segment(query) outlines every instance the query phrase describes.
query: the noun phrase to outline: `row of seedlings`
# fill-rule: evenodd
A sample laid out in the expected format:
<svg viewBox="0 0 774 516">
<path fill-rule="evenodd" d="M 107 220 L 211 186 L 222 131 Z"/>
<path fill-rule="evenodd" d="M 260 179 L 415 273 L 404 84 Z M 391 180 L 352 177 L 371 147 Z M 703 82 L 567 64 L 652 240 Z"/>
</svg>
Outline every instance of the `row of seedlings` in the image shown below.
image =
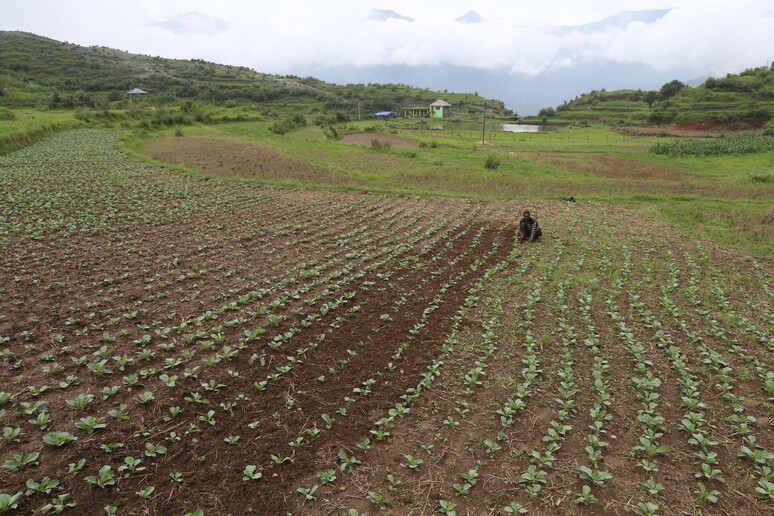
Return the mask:
<svg viewBox="0 0 774 516">
<path fill-rule="evenodd" d="M 142 403 L 146 403 L 152 400 L 152 393 L 148 391 L 137 397 L 139 402 L 140 400 Z M 94 424 L 95 423 L 94 418 L 87 418 L 89 421 L 87 428 L 91 429 L 92 428 L 97 427 L 98 428 L 102 426 L 102 423 L 98 421 Z M 211 381 L 206 384 L 206 385 L 213 389 L 218 389 L 218 384 Z M 162 374 L 162 380 L 172 382 L 170 383 L 174 384 L 174 378 L 163 378 L 169 375 Z M 103 467 L 105 475 L 109 475 L 110 470 Z M 120 415 L 117 417 L 122 417 L 120 414 L 124 406 L 115 411 Z M 208 411 L 207 421 L 211 420 L 212 414 Z M 78 405 L 85 406 L 87 403 L 82 404 L 78 401 Z M 81 398 L 81 400 L 85 400 L 88 402 L 88 398 Z M 131 457 L 127 457 L 128 460 Z M 141 400 L 138 398 L 143 398 Z M 205 385 L 203 382 L 203 386 Z M 155 444 L 154 447 L 155 450 Z"/>
<path fill-rule="evenodd" d="M 660 441 L 666 431 L 664 417 L 659 413 L 660 395 L 658 390 L 662 382 L 654 372 L 653 364 L 648 357 L 643 343 L 635 336 L 635 332 L 626 322 L 620 311 L 617 301 L 631 270 L 631 253 L 626 251 L 622 268 L 623 274 L 613 281 L 605 301 L 607 314 L 617 329 L 619 338 L 632 356 L 635 375 L 632 379 L 641 405 L 637 412 L 637 419 L 641 426 L 640 444 L 632 448 L 632 453 L 639 458 L 638 465 L 645 471 L 647 478 L 644 486 L 651 498 L 639 501 L 635 509 L 637 513 L 645 515 L 657 514 L 660 505 L 654 500 L 663 493 L 663 485 L 657 481 L 658 463 L 656 458 L 666 452 Z M 647 450 L 644 454 L 638 452 L 641 446 Z"/>
<path fill-rule="evenodd" d="M 734 390 L 734 379 L 731 374 L 733 368 L 720 353 L 709 345 L 706 338 L 689 326 L 682 315 L 667 298 L 663 300 L 664 305 L 670 307 L 665 310 L 681 328 L 682 332 L 699 354 L 701 361 L 709 367 L 716 382 L 714 386 L 719 392 L 732 413 L 726 419 L 734 428 L 734 434 L 741 437 L 738 456 L 752 463 L 757 479 L 756 492 L 774 501 L 774 455 L 759 444 L 753 429 L 758 420 L 747 412 L 744 397 Z M 707 491 L 701 488 L 696 498 L 713 502 L 717 501 L 718 493 L 714 491 Z M 698 282 L 699 268 L 691 266 L 692 260 L 688 260 L 692 285 Z M 702 468 L 706 469 L 703 463 L 715 464 L 717 454 L 699 455 L 702 462 Z M 708 335 L 717 338 L 720 332 L 710 324 Z M 688 288 L 689 299 L 693 299 L 693 292 Z M 691 302 L 695 307 L 699 304 Z"/>
<path fill-rule="evenodd" d="M 443 285 L 429 306 L 423 310 L 421 318 L 408 333 L 415 337 L 425 325 L 428 318 L 439 306 L 446 291 L 460 281 L 469 271 L 464 269 L 455 278 Z M 377 424 L 377 429 L 373 431 L 373 436 L 380 440 L 389 436 L 389 430 L 395 417 L 403 417 L 410 411 L 404 404 L 398 403 L 390 411 L 390 418 L 384 418 L 380 419 L 381 427 Z M 353 394 L 360 396 L 369 396 L 376 382 L 373 378 L 369 378 L 353 389 Z M 477 247 L 482 232 L 478 231 L 468 249 L 449 262 L 449 267 L 453 268 L 455 264 L 468 256 Z M 342 462 L 341 467 L 345 470 L 357 459 L 351 458 L 344 449 L 338 456 Z M 470 267 L 474 270 L 496 252 L 499 244 L 495 243 L 493 250 L 483 258 L 478 260 Z M 324 470 L 319 477 L 323 483 L 327 483 L 332 480 L 331 475 L 331 470 Z M 399 347 L 394 356 L 400 358 L 407 348 L 406 342 Z M 370 445 L 370 439 L 366 439 L 357 445 L 361 449 L 368 449 Z M 328 429 L 332 423 L 332 417 L 325 413 L 323 419 Z M 335 412 L 346 416 L 347 407 L 346 403 Z M 299 487 L 298 492 L 302 494 L 310 493 L 313 488 Z M 355 403 L 358 399 L 346 395 L 345 402 L 350 403 Z M 388 362 L 387 369 L 388 374 L 395 370 L 395 366 Z"/>
<path fill-rule="evenodd" d="M 401 397 L 401 401 L 388 410 L 387 415 L 376 421 L 368 436 L 354 447 L 366 453 L 373 445 L 371 437 L 378 441 L 385 441 L 390 437 L 390 433 L 397 421 L 409 413 L 411 403 L 433 386 L 434 381 L 441 375 L 445 358 L 456 346 L 461 325 L 465 317 L 475 305 L 478 298 L 477 294 L 495 275 L 506 267 L 507 260 L 499 263 L 485 272 L 477 283 L 470 289 L 468 297 L 452 319 L 450 332 L 442 346 L 440 354 L 427 368 L 416 387 L 410 387 Z M 444 290 L 450 288 L 465 276 L 476 271 L 494 255 L 499 244 L 495 242 L 493 249 L 483 257 L 476 259 L 468 268 L 461 271 L 440 289 Z M 345 448 L 340 448 L 338 469 L 343 472 L 350 470 L 351 466 L 362 463 L 359 459 Z M 423 460 L 411 454 L 404 454 L 405 465 L 409 470 L 416 471 L 422 466 Z M 384 507 L 388 499 L 375 491 L 368 494 L 369 500 L 376 505 Z M 391 488 L 396 488 L 403 482 L 392 475 L 387 475 Z M 392 357 L 396 359 L 401 358 L 406 347 L 402 344 Z M 429 314 L 425 312 L 417 325 L 421 327 Z M 332 470 L 325 470 L 319 473 L 321 479 Z M 509 259 L 514 259 L 516 251 L 513 251 Z M 300 492 L 312 488 L 300 488 Z"/>
</svg>

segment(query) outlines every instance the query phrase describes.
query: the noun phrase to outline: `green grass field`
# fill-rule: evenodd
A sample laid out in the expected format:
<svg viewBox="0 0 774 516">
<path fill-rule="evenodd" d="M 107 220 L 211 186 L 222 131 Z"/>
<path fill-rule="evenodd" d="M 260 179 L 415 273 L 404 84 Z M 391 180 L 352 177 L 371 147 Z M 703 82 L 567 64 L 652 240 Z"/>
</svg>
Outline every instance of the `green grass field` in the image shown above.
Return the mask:
<svg viewBox="0 0 774 516">
<path fill-rule="evenodd" d="M 349 123 L 340 132 L 353 133 L 376 130 L 383 134 L 416 140 L 423 146 L 374 149 L 370 146 L 330 141 L 318 127 L 308 127 L 280 136 L 270 132 L 268 123 L 231 123 L 184 128 L 184 135 L 235 138 L 267 147 L 324 167 L 340 175 L 357 180 L 359 184 L 345 187 L 372 191 L 497 199 L 548 200 L 573 196 L 580 201 L 607 202 L 658 214 L 687 233 L 695 234 L 737 247 L 757 256 L 771 255 L 774 250 L 774 208 L 774 153 L 764 153 L 736 156 L 690 158 L 657 155 L 648 151 L 655 143 L 675 141 L 673 137 L 638 137 L 619 133 L 605 126 L 560 129 L 548 134 L 485 133 L 486 141 L 481 144 L 481 133 L 406 129 L 389 123 L 368 121 Z M 485 163 L 490 155 L 500 162 L 496 169 L 486 169 Z M 129 147 L 142 154 L 142 140 L 134 140 Z"/>
<path fill-rule="evenodd" d="M 80 122 L 74 118 L 72 111 L 50 111 L 44 112 L 31 110 L 13 110 L 13 120 L 6 120 L 0 119 L 0 155 L 16 150 L 57 132 L 79 126 Z"/>
<path fill-rule="evenodd" d="M 325 169 L 341 180 L 308 181 L 295 178 L 245 179 L 237 169 L 230 174 L 230 179 L 286 185 L 487 199 L 554 200 L 572 196 L 579 201 L 606 202 L 658 215 L 687 234 L 709 238 L 759 257 L 774 254 L 774 152 L 714 157 L 676 157 L 648 152 L 654 144 L 675 141 L 676 137 L 631 136 L 599 124 L 588 127 L 560 127 L 550 133 L 501 133 L 485 131 L 483 144 L 481 132 L 419 129 L 409 122 L 350 122 L 334 126 L 339 135 L 372 132 L 414 140 L 419 146 L 386 146 L 380 149 L 329 138 L 321 128 L 310 125 L 279 136 L 270 130 L 274 119 L 256 116 L 250 121 L 232 121 L 250 114 L 239 108 L 213 110 L 204 114 L 209 123 L 175 126 L 152 123 L 159 114 L 114 112 L 109 119 L 94 117 L 89 121 L 77 120 L 71 111 L 13 111 L 15 120 L 0 121 L 0 153 L 7 153 L 59 131 L 91 124 L 112 127 L 123 134 L 122 149 L 149 161 L 143 145 L 157 137 L 169 137 L 177 132 L 187 136 L 232 138 L 262 146 Z M 484 168 L 488 158 L 497 163 L 496 168 Z M 178 170 L 199 174 L 203 173 L 180 165 Z"/>
</svg>

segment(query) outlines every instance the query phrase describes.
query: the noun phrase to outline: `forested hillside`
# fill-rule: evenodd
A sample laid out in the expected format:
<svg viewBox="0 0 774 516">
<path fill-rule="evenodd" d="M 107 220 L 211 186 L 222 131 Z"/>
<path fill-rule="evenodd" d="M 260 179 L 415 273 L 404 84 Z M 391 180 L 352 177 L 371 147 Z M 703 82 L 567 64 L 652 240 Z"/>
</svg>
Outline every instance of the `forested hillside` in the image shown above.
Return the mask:
<svg viewBox="0 0 774 516">
<path fill-rule="evenodd" d="M 356 117 L 358 108 L 368 113 L 418 104 L 424 105 L 441 98 L 453 104 L 460 115 L 482 110 L 484 104 L 497 115 L 509 115 L 502 102 L 481 97 L 474 93 L 449 93 L 411 87 L 399 84 L 360 84 L 334 85 L 310 77 L 284 76 L 261 73 L 243 66 L 223 65 L 196 59 L 184 60 L 133 54 L 124 51 L 98 46 L 87 47 L 21 32 L 0 32 L 0 106 L 12 107 L 64 108 L 89 107 L 96 108 L 107 103 L 127 102 L 126 91 L 139 87 L 149 93 L 143 100 L 153 103 L 171 103 L 186 99 L 217 103 L 258 104 L 273 109 L 312 112 L 323 110 L 341 111 Z"/>
</svg>

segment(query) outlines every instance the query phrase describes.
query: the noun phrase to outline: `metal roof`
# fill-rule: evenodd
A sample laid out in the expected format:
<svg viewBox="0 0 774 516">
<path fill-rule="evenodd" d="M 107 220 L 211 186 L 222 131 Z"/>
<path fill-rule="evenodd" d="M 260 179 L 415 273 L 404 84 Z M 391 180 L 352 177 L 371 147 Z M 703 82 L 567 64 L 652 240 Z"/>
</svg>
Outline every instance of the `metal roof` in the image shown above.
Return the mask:
<svg viewBox="0 0 774 516">
<path fill-rule="evenodd" d="M 445 107 L 451 107 L 451 104 L 439 99 L 432 103 L 430 106 Z"/>
<path fill-rule="evenodd" d="M 138 88 L 135 88 L 127 92 L 129 94 L 147 94 L 147 92 L 143 90 Z"/>
</svg>

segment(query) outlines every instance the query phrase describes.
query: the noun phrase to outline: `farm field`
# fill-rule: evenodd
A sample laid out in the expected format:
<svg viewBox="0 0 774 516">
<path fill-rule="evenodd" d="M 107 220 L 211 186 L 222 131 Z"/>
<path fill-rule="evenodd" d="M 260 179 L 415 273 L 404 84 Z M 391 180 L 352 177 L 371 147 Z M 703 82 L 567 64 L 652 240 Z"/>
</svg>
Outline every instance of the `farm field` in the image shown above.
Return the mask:
<svg viewBox="0 0 774 516">
<path fill-rule="evenodd" d="M 543 225 L 545 237 L 536 244 L 519 244 L 515 234 L 523 202 L 288 188 L 177 174 L 117 152 L 117 134 L 88 128 L 57 135 L 0 158 L 0 427 L 0 509 L 18 513 L 127 514 L 506 514 L 521 513 L 770 514 L 774 508 L 774 468 L 772 262 L 685 235 L 659 217 L 600 202 L 535 201 L 527 203 Z M 322 173 L 310 163 L 279 161 L 301 183 Z M 228 164 L 215 163 L 216 174 L 229 178 Z M 343 186 L 356 186 L 369 177 L 348 177 Z M 266 153 L 244 159 L 280 159 Z"/>
<path fill-rule="evenodd" d="M 388 123 L 349 123 L 341 140 L 330 140 L 319 127 L 308 127 L 277 136 L 260 123 L 238 122 L 185 128 L 184 137 L 172 137 L 173 131 L 161 132 L 161 138 L 141 139 L 123 147 L 146 160 L 148 155 L 161 165 L 183 167 L 184 172 L 284 186 L 307 186 L 401 194 L 438 195 L 486 199 L 521 199 L 558 200 L 571 195 L 580 200 L 608 202 L 657 215 L 680 230 L 742 249 L 754 256 L 770 256 L 774 251 L 774 212 L 771 201 L 774 197 L 774 152 L 742 154 L 691 156 L 684 153 L 658 154 L 649 150 L 655 146 L 678 147 L 679 138 L 631 136 L 600 126 L 581 128 L 567 127 L 550 134 L 525 134 L 489 133 L 485 144 L 480 144 L 481 133 L 403 129 L 392 129 Z M 265 156 L 279 154 L 278 167 L 261 167 L 257 164 Z M 396 143 L 375 148 L 369 144 L 371 139 Z M 722 140 L 702 138 L 698 141 L 704 144 Z M 485 168 L 486 161 L 493 160 L 494 166 Z"/>
</svg>

